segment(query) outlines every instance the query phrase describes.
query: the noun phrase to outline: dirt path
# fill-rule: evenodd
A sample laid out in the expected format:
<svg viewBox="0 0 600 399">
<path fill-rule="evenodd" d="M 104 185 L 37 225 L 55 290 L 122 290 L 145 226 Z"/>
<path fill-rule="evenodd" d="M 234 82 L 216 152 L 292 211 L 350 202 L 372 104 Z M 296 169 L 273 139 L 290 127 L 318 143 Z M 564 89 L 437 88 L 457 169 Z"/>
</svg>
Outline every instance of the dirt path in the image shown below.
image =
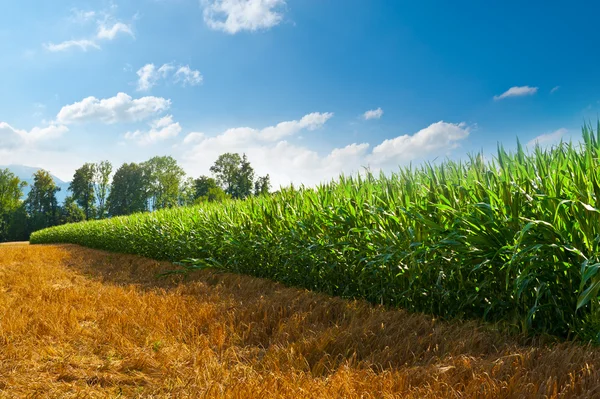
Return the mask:
<svg viewBox="0 0 600 399">
<path fill-rule="evenodd" d="M 600 396 L 600 350 L 571 344 L 546 345 L 506 336 L 474 323 L 441 323 L 422 315 L 410 315 L 402 311 L 387 311 L 359 302 L 352 302 L 289 288 L 267 281 L 229 274 L 197 273 L 182 282 L 181 277 L 157 280 L 156 274 L 175 266 L 137 257 L 111 254 L 72 246 L 44 246 L 12 245 L 0 247 L 0 398 L 25 397 L 82 398 L 110 397 L 195 398 L 476 398 L 567 397 L 591 398 Z"/>
</svg>

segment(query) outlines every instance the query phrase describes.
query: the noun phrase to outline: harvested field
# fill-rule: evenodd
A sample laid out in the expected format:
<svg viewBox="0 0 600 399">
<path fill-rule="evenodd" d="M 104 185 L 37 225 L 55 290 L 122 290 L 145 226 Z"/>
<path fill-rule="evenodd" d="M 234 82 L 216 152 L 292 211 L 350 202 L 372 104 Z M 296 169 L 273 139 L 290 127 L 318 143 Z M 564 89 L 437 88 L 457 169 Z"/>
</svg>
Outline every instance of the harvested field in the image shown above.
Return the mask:
<svg viewBox="0 0 600 399">
<path fill-rule="evenodd" d="M 511 336 L 477 322 L 439 322 L 429 316 L 379 308 L 360 301 L 348 301 L 245 276 L 207 271 L 157 280 L 157 273 L 173 269 L 174 265 L 129 255 L 120 255 L 69 245 L 34 246 L 12 245 L 0 247 L 0 398 L 26 397 L 77 398 L 127 397 L 180 398 L 518 398 L 530 397 L 567 398 L 600 398 L 600 349 L 573 343 L 559 343 L 540 337 L 533 339 Z"/>
</svg>

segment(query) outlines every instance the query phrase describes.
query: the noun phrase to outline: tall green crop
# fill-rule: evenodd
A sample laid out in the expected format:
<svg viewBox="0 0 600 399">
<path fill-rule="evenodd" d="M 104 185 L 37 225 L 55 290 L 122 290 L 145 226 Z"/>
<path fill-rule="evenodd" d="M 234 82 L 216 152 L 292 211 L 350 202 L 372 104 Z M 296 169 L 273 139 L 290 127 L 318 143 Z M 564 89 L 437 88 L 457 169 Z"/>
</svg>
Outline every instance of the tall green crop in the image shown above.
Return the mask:
<svg viewBox="0 0 600 399">
<path fill-rule="evenodd" d="M 448 317 L 481 318 L 492 321 L 502 321 L 523 331 L 599 339 L 600 323 L 599 293 L 600 287 L 600 132 L 585 126 L 582 144 L 563 143 L 551 149 L 536 148 L 528 154 L 519 143 L 516 153 L 508 153 L 500 145 L 494 160 L 486 164 L 480 155 L 458 162 L 447 161 L 437 165 L 427 164 L 419 168 L 404 168 L 391 175 L 344 177 L 316 188 L 286 188 L 276 195 L 191 208 L 181 208 L 51 228 L 32 234 L 31 243 L 74 243 L 91 247 L 175 261 L 190 259 L 195 263 L 266 278 L 346 297 L 360 297 L 372 301 Z"/>
</svg>

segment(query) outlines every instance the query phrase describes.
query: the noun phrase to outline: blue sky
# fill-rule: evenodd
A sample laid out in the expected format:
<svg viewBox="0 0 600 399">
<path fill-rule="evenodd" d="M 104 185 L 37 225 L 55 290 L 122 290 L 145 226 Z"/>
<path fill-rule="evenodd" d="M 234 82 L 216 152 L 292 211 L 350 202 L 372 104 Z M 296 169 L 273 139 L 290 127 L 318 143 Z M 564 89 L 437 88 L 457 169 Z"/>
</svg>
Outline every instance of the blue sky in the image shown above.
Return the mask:
<svg viewBox="0 0 600 399">
<path fill-rule="evenodd" d="M 596 51 L 600 36 L 596 21 L 600 6 L 590 2 L 490 2 L 315 0 L 219 0 L 39 1 L 23 0 L 0 5 L 0 164 L 18 163 L 46 168 L 67 181 L 82 163 L 107 159 L 117 166 L 124 162 L 141 161 L 155 155 L 174 155 L 191 177 L 209 173 L 208 168 L 222 152 L 246 152 L 259 175 L 270 173 L 275 185 L 293 183 L 311 184 L 366 167 L 390 171 L 404 164 L 448 157 L 455 158 L 480 150 L 492 152 L 499 140 L 512 148 L 517 136 L 525 143 L 536 140 L 545 145 L 570 137 L 578 138 L 582 123 L 595 120 L 600 111 L 600 52 Z"/>
</svg>

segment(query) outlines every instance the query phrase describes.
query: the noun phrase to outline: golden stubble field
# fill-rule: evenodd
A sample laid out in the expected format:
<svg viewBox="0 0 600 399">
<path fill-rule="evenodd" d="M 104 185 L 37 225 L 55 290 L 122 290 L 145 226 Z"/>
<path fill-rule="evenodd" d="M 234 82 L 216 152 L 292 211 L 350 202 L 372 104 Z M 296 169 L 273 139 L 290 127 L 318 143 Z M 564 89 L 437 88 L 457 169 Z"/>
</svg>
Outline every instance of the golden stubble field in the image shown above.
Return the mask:
<svg viewBox="0 0 600 399">
<path fill-rule="evenodd" d="M 475 322 L 439 322 L 428 316 L 387 310 L 361 302 L 333 298 L 249 277 L 207 271 L 157 280 L 156 273 L 174 268 L 172 264 L 66 245 L 40 246 L 19 245 L 0 245 L 0 398 L 38 397 L 43 398 L 391 398 L 587 398 L 600 397 L 600 349 L 575 344 L 511 337 Z"/>
</svg>

